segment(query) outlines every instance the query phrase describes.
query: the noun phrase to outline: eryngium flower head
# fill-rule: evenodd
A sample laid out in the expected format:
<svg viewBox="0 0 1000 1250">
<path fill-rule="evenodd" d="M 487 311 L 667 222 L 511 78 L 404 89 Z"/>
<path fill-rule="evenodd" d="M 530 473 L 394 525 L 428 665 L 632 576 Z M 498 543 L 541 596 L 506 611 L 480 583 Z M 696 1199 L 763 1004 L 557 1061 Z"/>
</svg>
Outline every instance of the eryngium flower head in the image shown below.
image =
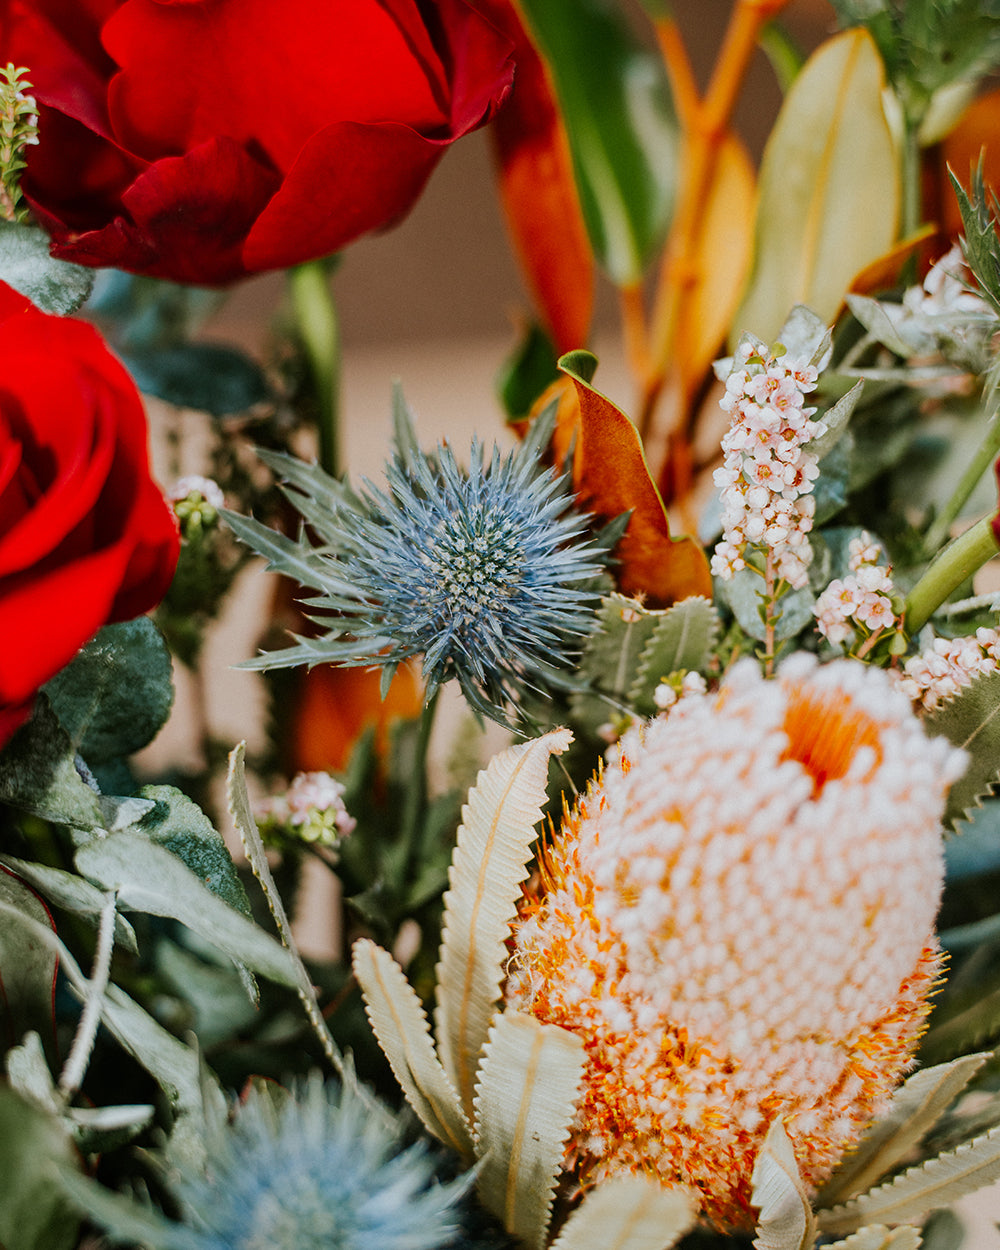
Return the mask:
<svg viewBox="0 0 1000 1250">
<path fill-rule="evenodd" d="M 428 699 L 442 683 L 455 678 L 473 709 L 501 721 L 526 690 L 542 688 L 554 681 L 594 626 L 597 596 L 590 584 L 601 572 L 607 553 L 601 542 L 585 539 L 588 517 L 574 510 L 563 478 L 537 464 L 539 437 L 532 437 L 517 452 L 502 456 L 496 446 L 487 460 L 480 443 L 473 442 L 469 469 L 463 471 L 447 445 L 430 456 L 405 440 L 385 469 L 385 488 L 367 482 L 357 495 L 327 478 L 325 483 L 341 492 L 323 507 L 310 507 L 301 471 L 289 491 L 322 542 L 315 548 L 302 538 L 294 550 L 298 563 L 274 555 L 273 534 L 245 518 L 227 515 L 240 537 L 271 557 L 273 565 L 322 592 L 307 603 L 327 614 L 314 617 L 328 635 L 252 662 L 253 668 L 328 661 L 344 665 L 380 665 L 390 676 L 399 663 L 421 655 Z M 289 470 L 289 459 L 271 455 L 264 458 L 281 472 Z"/>
<path fill-rule="evenodd" d="M 442 1185 L 435 1181 L 435 1164 L 422 1143 L 403 1148 L 400 1129 L 387 1109 L 351 1090 L 324 1084 L 316 1073 L 279 1106 L 271 1094 L 251 1089 L 229 1125 L 212 1135 L 205 1170 L 182 1164 L 171 1186 L 183 1221 L 151 1220 L 147 1211 L 143 1238 L 157 1250 L 433 1250 L 453 1244 L 460 1225 L 455 1205 L 468 1187 L 464 1178 Z M 136 1240 L 125 1222 L 117 1229 L 103 1202 L 97 1206 L 97 1217 L 114 1239 Z"/>
<path fill-rule="evenodd" d="M 736 666 L 717 694 L 684 697 L 669 714 L 623 737 L 620 756 L 568 816 L 543 861 L 544 894 L 527 904 L 510 964 L 507 1003 L 579 1034 L 585 1042 L 588 1066 L 572 1147 L 575 1164 L 592 1179 L 619 1171 L 652 1172 L 699 1192 L 705 1215 L 722 1226 L 749 1226 L 753 1161 L 773 1120 L 781 1115 L 807 1183 L 818 1186 L 880 1108 L 909 1065 L 942 960 L 933 929 L 942 881 L 940 821 L 946 788 L 963 769 L 963 756 L 942 739 L 930 739 L 884 673 L 849 660 L 818 668 L 801 655 L 766 682 L 752 660 Z"/>
</svg>

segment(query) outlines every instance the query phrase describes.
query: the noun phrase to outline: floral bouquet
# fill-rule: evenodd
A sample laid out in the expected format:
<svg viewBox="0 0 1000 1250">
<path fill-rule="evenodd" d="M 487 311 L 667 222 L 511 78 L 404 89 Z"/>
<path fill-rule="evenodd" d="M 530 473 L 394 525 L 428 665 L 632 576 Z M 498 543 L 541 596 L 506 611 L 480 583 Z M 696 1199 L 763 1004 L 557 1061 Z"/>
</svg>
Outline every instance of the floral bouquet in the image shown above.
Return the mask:
<svg viewBox="0 0 1000 1250">
<path fill-rule="evenodd" d="M 166 1250 L 436 1250 L 440 1248 L 987 1250 L 965 1199 L 1000 1177 L 1000 592 L 991 561 L 1000 549 L 1000 241 L 997 215 L 1000 7 L 980 0 L 834 0 L 805 50 L 788 0 L 734 0 L 714 65 L 702 83 L 689 57 L 685 6 L 608 0 L 80 0 L 0 0 L 0 897 L 0 1244 L 7 1250 L 127 1245 Z M 449 145 L 488 126 L 501 202 L 535 308 L 498 377 L 498 425 L 429 446 L 398 384 L 384 472 L 367 480 L 343 465 L 339 338 L 329 259 L 406 214 Z M 267 697 L 266 746 L 216 741 L 205 727 L 212 627 L 254 563 L 282 574 L 255 622 L 256 653 L 226 655 Z M 259 357 L 199 333 L 224 288 L 269 269 L 287 272 L 286 302 Z M 621 408 L 595 386 L 595 290 L 615 298 L 633 397 Z M 752 59 L 764 54 L 784 97 L 757 162 L 733 122 Z M 193 705 L 198 768 L 152 771 L 146 748 L 170 718 L 176 679 Z M 297 938 L 316 872 L 335 885 L 336 948 L 307 960 Z M 195 411 L 204 415 L 199 473 L 154 482 L 146 411 L 155 411 L 171 465 Z"/>
</svg>

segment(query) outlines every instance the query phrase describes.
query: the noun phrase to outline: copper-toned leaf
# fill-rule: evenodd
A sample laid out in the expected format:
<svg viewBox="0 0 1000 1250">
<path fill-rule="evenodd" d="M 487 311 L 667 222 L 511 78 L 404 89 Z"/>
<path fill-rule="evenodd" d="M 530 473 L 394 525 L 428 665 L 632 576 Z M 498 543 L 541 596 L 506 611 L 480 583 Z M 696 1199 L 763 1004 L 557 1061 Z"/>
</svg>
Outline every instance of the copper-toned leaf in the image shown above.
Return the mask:
<svg viewBox="0 0 1000 1250">
<path fill-rule="evenodd" d="M 590 385 L 588 373 L 592 373 L 593 358 L 589 353 L 575 352 L 561 358 L 560 366 L 574 382 L 580 408 L 573 467 L 573 483 L 581 505 L 606 521 L 631 511 L 628 527 L 616 549 L 618 586 L 624 594 L 643 597 L 652 606 L 665 606 L 694 594 L 711 598 L 712 586 L 708 560 L 700 544 L 691 537 L 672 538 L 665 508 L 651 476 L 637 429 L 623 412 Z"/>
<path fill-rule="evenodd" d="M 939 199 L 936 215 L 948 240 L 963 232 L 961 214 L 948 174 L 948 166 L 963 184 L 967 184 L 982 154 L 984 181 L 989 186 L 1000 190 L 1000 88 L 981 96 L 966 111 L 957 125 L 940 146 L 934 191 Z"/>
<path fill-rule="evenodd" d="M 556 105 L 548 73 L 528 35 L 512 0 L 480 0 L 479 8 L 514 41 L 517 70 L 512 94 L 490 128 L 497 158 L 499 191 L 510 233 L 522 267 L 546 325 L 559 353 L 585 345 L 589 331 L 594 299 L 594 260 L 576 188 L 569 142 Z"/>
</svg>

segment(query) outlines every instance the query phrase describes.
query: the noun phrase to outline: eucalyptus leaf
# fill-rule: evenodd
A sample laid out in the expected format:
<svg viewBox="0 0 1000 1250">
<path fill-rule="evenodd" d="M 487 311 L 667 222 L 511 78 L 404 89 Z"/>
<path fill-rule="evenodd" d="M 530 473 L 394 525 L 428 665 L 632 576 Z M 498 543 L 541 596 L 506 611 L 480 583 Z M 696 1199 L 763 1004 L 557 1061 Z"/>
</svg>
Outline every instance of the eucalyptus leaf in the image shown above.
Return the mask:
<svg viewBox="0 0 1000 1250">
<path fill-rule="evenodd" d="M 98 828 L 102 823 L 102 813 L 97 793 L 84 780 L 76 766 L 74 750 L 69 736 L 60 724 L 45 695 L 39 694 L 30 720 L 18 729 L 0 753 L 0 800 L 54 822 L 87 829 Z"/>
<path fill-rule="evenodd" d="M 55 712 L 75 748 L 90 764 L 98 764 L 139 751 L 153 739 L 169 716 L 174 696 L 170 653 L 159 630 L 147 616 L 103 627 L 77 654 L 72 661 L 44 686 Z"/>
<path fill-rule="evenodd" d="M 864 381 L 860 380 L 833 405 L 819 416 L 827 426 L 826 430 L 805 446 L 805 450 L 822 460 L 839 442 L 846 430 L 851 416 L 859 401 L 864 387 Z"/>
<path fill-rule="evenodd" d="M 123 831 L 78 849 L 75 861 L 82 874 L 105 889 L 116 891 L 122 908 L 176 919 L 220 950 L 280 984 L 295 988 L 297 980 L 290 956 L 281 945 L 240 912 L 218 898 L 177 856 L 134 831 Z"/>
<path fill-rule="evenodd" d="M 194 1012 L 193 1029 L 203 1047 L 211 1047 L 219 1043 L 230 1041 L 253 1022 L 257 1009 L 248 996 L 243 980 L 232 966 L 218 966 L 201 959 L 176 942 L 164 938 L 157 942 L 155 950 L 155 968 L 170 989 L 182 997 Z"/>
<path fill-rule="evenodd" d="M 5 1066 L 10 1085 L 15 1091 L 47 1112 L 59 1115 L 62 1105 L 51 1074 L 39 1034 L 33 1031 L 28 1031 L 20 1044 L 9 1049 L 5 1058 Z"/>
<path fill-rule="evenodd" d="M 666 75 L 661 60 L 640 43 L 617 6 L 606 0 L 523 0 L 520 8 L 551 70 L 562 117 L 566 127 L 584 219 L 596 257 L 618 285 L 635 285 L 664 236 L 672 209 L 677 148 L 677 129 Z"/>
<path fill-rule="evenodd" d="M 763 578 L 750 569 L 744 569 L 733 576 L 730 580 L 717 582 L 718 596 L 730 606 L 742 630 L 751 638 L 762 642 L 765 638 L 765 626 L 760 613 L 762 601 Z M 778 603 L 775 624 L 775 640 L 779 642 L 794 636 L 812 620 L 814 597 L 807 586 L 787 592 Z"/>
<path fill-rule="evenodd" d="M 77 874 L 31 861 L 23 861 L 10 856 L 0 855 L 0 862 L 28 882 L 53 905 L 86 918 L 96 924 L 106 904 L 106 894 Z M 115 942 L 134 954 L 138 951 L 134 929 L 124 916 L 115 914 Z"/>
<path fill-rule="evenodd" d="M 733 322 L 734 338 L 746 328 L 769 342 L 778 332 L 789 308 L 804 303 L 828 324 L 834 319 L 855 274 L 889 250 L 895 241 L 900 201 L 900 183 L 895 145 L 883 112 L 884 75 L 879 54 L 867 31 L 855 30 L 836 35 L 816 51 L 793 82 L 766 147 L 760 174 L 754 269 L 743 302 Z"/>
<path fill-rule="evenodd" d="M 142 1205 L 108 1189 L 91 1178 L 61 1168 L 56 1184 L 64 1202 L 71 1202 L 75 1209 L 91 1218 L 108 1232 L 116 1242 L 144 1246 L 154 1246 L 159 1250 L 199 1250 L 203 1243 L 198 1234 L 185 1225 L 169 1220 L 156 1208 Z"/>
<path fill-rule="evenodd" d="M 94 270 L 56 259 L 49 254 L 50 242 L 48 235 L 40 228 L 26 224 L 0 221 L 0 279 L 29 299 L 45 313 L 67 315 L 75 312 L 89 296 L 94 283 Z"/>
<path fill-rule="evenodd" d="M 194 872 L 205 886 L 230 906 L 246 916 L 250 916 L 250 904 L 224 839 L 201 809 L 186 795 L 174 787 L 162 785 L 146 785 L 140 792 L 140 797 L 154 803 L 153 810 L 142 819 L 139 830 L 153 841 L 175 855 Z"/>
<path fill-rule="evenodd" d="M 1000 673 L 995 672 L 978 676 L 953 698 L 927 714 L 924 719 L 928 734 L 942 734 L 952 743 L 968 752 L 970 758 L 965 774 L 950 788 L 944 821 L 954 829 L 960 821 L 970 821 L 973 811 L 990 792 L 992 784 L 1000 775 Z"/>
<path fill-rule="evenodd" d="M 76 1161 L 70 1138 L 65 1126 L 54 1116 L 47 1114 L 10 1088 L 0 1084 L 0 1174 L 4 1178 L 0 1190 L 0 1244 L 7 1250 L 68 1250 L 76 1244 L 79 1223 L 60 1188 L 53 1183 L 57 1165 L 72 1169 Z"/>
<path fill-rule="evenodd" d="M 33 926 L 7 920 L 0 927 L 0 1042 L 6 1047 L 18 1043 L 29 1030 L 51 1040 L 54 1028 L 53 999 L 57 962 L 51 946 L 40 940 Z M 47 910 L 34 891 L 9 870 L 0 867 L 0 901 L 42 926 L 54 927 Z"/>
<path fill-rule="evenodd" d="M 272 393 L 258 364 L 246 354 L 226 345 L 203 342 L 187 342 L 175 345 L 143 350 L 120 348 L 122 356 L 140 390 L 178 407 L 206 412 L 214 416 L 242 413 L 267 400 Z"/>
</svg>

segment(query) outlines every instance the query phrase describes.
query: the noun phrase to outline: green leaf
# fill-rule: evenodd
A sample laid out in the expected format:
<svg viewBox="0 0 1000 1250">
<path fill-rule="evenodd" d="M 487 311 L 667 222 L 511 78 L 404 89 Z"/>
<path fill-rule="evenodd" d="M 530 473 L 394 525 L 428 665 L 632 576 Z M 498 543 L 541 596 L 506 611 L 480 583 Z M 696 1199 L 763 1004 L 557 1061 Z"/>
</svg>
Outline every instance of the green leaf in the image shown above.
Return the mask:
<svg viewBox="0 0 1000 1250">
<path fill-rule="evenodd" d="M 100 827 L 103 819 L 99 796 L 84 781 L 75 765 L 75 753 L 69 736 L 62 727 L 43 693 L 36 698 L 32 718 L 16 732 L 0 753 L 0 800 L 54 822 L 87 829 Z"/>
<path fill-rule="evenodd" d="M 95 926 L 106 904 L 106 895 L 77 874 L 33 862 L 20 860 L 6 855 L 0 855 L 0 862 L 25 880 L 43 895 L 50 904 L 93 921 Z M 116 918 L 115 942 L 133 953 L 137 952 L 135 933 L 126 918 L 118 914 Z"/>
<path fill-rule="evenodd" d="M 945 736 L 949 741 L 967 751 L 970 758 L 965 774 L 951 786 L 944 820 L 954 830 L 959 821 L 970 820 L 973 811 L 989 793 L 992 784 L 1000 774 L 1000 673 L 991 673 L 977 677 L 951 700 L 925 715 L 925 723 L 928 734 Z"/>
<path fill-rule="evenodd" d="M 224 953 L 278 983 L 295 988 L 297 981 L 289 952 L 253 922 L 209 891 L 202 881 L 173 854 L 136 832 L 124 831 L 90 843 L 77 851 L 76 865 L 84 875 L 105 889 L 117 891 L 122 908 L 176 919 Z"/>
<path fill-rule="evenodd" d="M 230 1041 L 253 1021 L 257 1009 L 248 997 L 243 982 L 232 965 L 223 967 L 206 962 L 173 941 L 162 939 L 157 944 L 155 954 L 156 971 L 173 991 L 184 999 L 194 1012 L 193 1029 L 203 1047 L 210 1048 L 218 1043 Z"/>
<path fill-rule="evenodd" d="M 760 614 L 764 582 L 762 577 L 750 569 L 743 569 L 727 581 L 717 582 L 717 594 L 730 606 L 742 630 L 751 638 L 761 642 L 765 639 L 765 626 Z M 812 620 L 814 598 L 808 586 L 787 592 L 778 603 L 780 613 L 775 622 L 775 640 L 780 641 L 794 636 Z"/>
<path fill-rule="evenodd" d="M 224 839 L 201 809 L 183 793 L 171 786 L 147 785 L 140 792 L 142 798 L 154 801 L 156 805 L 152 812 L 143 818 L 137 830 L 175 855 L 191 869 L 205 886 L 230 906 L 245 915 L 250 916 L 250 904 Z"/>
<path fill-rule="evenodd" d="M 49 255 L 49 236 L 40 228 L 23 224 L 0 221 L 0 279 L 29 299 L 44 312 L 65 316 L 76 311 L 90 294 L 94 281 L 94 270 L 55 259 Z"/>
<path fill-rule="evenodd" d="M 548 386 L 559 377 L 556 351 L 551 340 L 539 323 L 533 322 L 523 328 L 518 344 L 499 372 L 496 381 L 498 394 L 509 422 L 521 420 L 527 416 L 533 404 Z"/>
<path fill-rule="evenodd" d="M 644 652 L 664 614 L 645 609 L 638 601 L 619 594 L 613 594 L 603 600 L 597 616 L 596 627 L 587 640 L 578 670 L 596 693 L 585 693 L 574 696 L 572 701 L 574 716 L 593 729 L 613 719 L 615 715 L 631 711 L 629 693 L 640 678 L 640 665 Z"/>
<path fill-rule="evenodd" d="M 155 1246 L 157 1250 L 197 1250 L 201 1240 L 188 1226 L 169 1220 L 156 1208 L 142 1205 L 108 1189 L 91 1179 L 61 1168 L 56 1182 L 59 1189 L 79 1212 L 84 1213 L 103 1228 L 115 1242 L 132 1245 Z"/>
<path fill-rule="evenodd" d="M 53 1182 L 57 1164 L 70 1170 L 76 1161 L 67 1130 L 54 1116 L 48 1115 L 4 1085 L 0 1085 L 0 1174 L 4 1178 L 0 1190 L 0 1242 L 6 1250 L 69 1250 L 76 1242 L 79 1223 L 62 1192 Z"/>
<path fill-rule="evenodd" d="M 143 351 L 120 348 L 122 357 L 140 390 L 180 408 L 194 409 L 216 416 L 241 413 L 268 399 L 271 393 L 263 373 L 254 360 L 240 351 L 224 345 L 201 342 L 189 342 L 173 346 Z"/>
<path fill-rule="evenodd" d="M 174 695 L 170 654 L 161 633 L 148 617 L 105 626 L 44 688 L 63 727 L 69 734 L 74 748 L 90 763 L 97 764 L 132 754 L 149 744 L 169 717 Z"/>
<path fill-rule="evenodd" d="M 51 947 L 40 940 L 33 928 L 7 919 L 0 926 L 0 1044 L 5 1048 L 20 1042 L 25 1033 L 34 1031 L 51 1041 L 53 1030 L 53 998 L 57 961 Z M 0 901 L 42 925 L 53 927 L 50 916 L 34 891 L 7 869 L 0 868 Z"/>
<path fill-rule="evenodd" d="M 606 0 L 522 0 L 521 10 L 553 74 L 556 93 L 567 130 L 584 219 L 596 257 L 618 285 L 635 284 L 665 234 L 672 208 L 678 132 L 662 61 L 639 43 L 618 7 Z"/>
<path fill-rule="evenodd" d="M 639 715 L 648 716 L 655 714 L 656 708 L 653 693 L 661 678 L 678 671 L 704 671 L 710 659 L 719 628 L 719 613 L 708 599 L 696 596 L 681 601 L 663 613 L 656 613 L 654 627 L 641 653 L 636 677 L 629 691 L 629 697 Z"/>
<path fill-rule="evenodd" d="M 883 71 L 878 51 L 866 31 L 855 30 L 838 35 L 821 46 L 798 75 L 784 103 L 765 150 L 760 176 L 754 269 L 741 306 L 733 322 L 733 341 L 746 329 L 768 341 L 777 334 L 789 309 L 796 303 L 806 304 L 828 324 L 834 319 L 852 279 L 865 266 L 887 252 L 895 241 L 900 200 L 897 151 L 882 109 Z"/>
</svg>

